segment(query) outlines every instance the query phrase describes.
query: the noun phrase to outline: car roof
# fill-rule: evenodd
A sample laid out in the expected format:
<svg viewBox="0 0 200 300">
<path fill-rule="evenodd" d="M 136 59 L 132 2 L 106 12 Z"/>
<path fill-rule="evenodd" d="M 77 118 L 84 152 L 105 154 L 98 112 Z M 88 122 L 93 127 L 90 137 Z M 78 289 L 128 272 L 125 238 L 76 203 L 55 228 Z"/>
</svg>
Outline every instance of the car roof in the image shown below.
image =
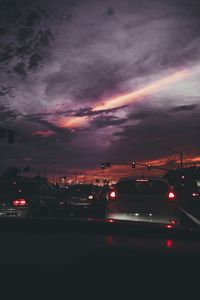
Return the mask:
<svg viewBox="0 0 200 300">
<path fill-rule="evenodd" d="M 80 183 L 78 184 L 74 184 L 69 186 L 68 188 L 75 187 L 99 187 L 97 185 L 91 184 L 84 184 Z"/>
<path fill-rule="evenodd" d="M 123 177 L 118 180 L 118 182 L 130 180 L 152 180 L 164 182 L 167 184 L 169 184 L 169 182 L 165 179 L 161 177 L 151 176 L 130 176 L 128 177 Z"/>
</svg>

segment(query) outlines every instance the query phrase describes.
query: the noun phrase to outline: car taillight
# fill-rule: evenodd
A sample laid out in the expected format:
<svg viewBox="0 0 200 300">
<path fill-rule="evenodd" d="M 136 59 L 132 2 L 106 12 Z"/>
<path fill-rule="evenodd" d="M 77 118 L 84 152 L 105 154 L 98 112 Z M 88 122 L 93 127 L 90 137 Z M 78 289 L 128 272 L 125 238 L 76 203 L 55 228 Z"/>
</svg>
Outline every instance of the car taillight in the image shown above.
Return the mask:
<svg viewBox="0 0 200 300">
<path fill-rule="evenodd" d="M 200 195 L 197 193 L 192 193 L 193 198 L 194 197 L 198 197 Z"/>
<path fill-rule="evenodd" d="M 109 197 L 110 200 L 115 200 L 116 198 L 116 193 L 117 192 L 114 191 L 110 192 Z"/>
<path fill-rule="evenodd" d="M 175 199 L 175 194 L 173 192 L 169 192 L 168 197 L 168 199 L 173 200 Z"/>
<path fill-rule="evenodd" d="M 26 206 L 27 205 L 27 201 L 23 198 L 18 198 L 20 199 L 15 199 L 12 201 L 12 205 L 16 207 L 19 206 Z"/>
<path fill-rule="evenodd" d="M 175 219 L 171 219 L 170 222 L 171 225 L 176 225 L 177 224 L 177 220 Z"/>
</svg>

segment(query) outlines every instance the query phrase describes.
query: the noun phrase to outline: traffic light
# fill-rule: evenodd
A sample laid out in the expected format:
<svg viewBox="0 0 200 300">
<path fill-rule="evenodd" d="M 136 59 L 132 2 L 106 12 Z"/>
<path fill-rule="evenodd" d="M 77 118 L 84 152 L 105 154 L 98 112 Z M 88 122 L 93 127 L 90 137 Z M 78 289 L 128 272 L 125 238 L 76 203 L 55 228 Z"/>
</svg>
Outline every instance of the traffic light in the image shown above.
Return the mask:
<svg viewBox="0 0 200 300">
<path fill-rule="evenodd" d="M 101 169 L 105 169 L 106 167 L 106 163 L 102 163 L 101 165 Z"/>
<path fill-rule="evenodd" d="M 9 129 L 7 132 L 8 134 L 8 144 L 14 144 L 15 134 L 14 136 L 14 131 Z"/>
<path fill-rule="evenodd" d="M 148 170 L 151 170 L 151 164 L 148 164 L 147 166 Z"/>
<path fill-rule="evenodd" d="M 132 168 L 136 168 L 136 165 L 134 161 L 132 163 Z"/>
</svg>

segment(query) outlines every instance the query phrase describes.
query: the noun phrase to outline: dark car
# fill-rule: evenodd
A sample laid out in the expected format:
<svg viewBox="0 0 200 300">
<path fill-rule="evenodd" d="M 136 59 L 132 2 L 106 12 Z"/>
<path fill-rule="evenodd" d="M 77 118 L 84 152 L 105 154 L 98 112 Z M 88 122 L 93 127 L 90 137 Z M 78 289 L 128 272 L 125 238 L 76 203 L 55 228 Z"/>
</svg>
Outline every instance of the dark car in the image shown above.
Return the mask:
<svg viewBox="0 0 200 300">
<path fill-rule="evenodd" d="M 188 207 L 184 207 L 183 205 L 183 208 L 189 211 L 194 216 L 198 218 L 199 220 L 200 216 L 200 179 L 196 179 L 190 191 L 190 194 L 188 195 L 189 203 Z"/>
<path fill-rule="evenodd" d="M 66 202 L 68 206 L 70 206 L 71 215 L 76 215 L 83 216 L 87 215 L 104 216 L 106 207 L 107 201 L 105 193 L 102 193 L 101 189 L 97 186 L 92 184 L 77 184 L 69 187 L 66 191 L 65 202 Z"/>
<path fill-rule="evenodd" d="M 172 188 L 167 181 L 160 178 L 154 177 L 150 178 L 144 177 L 146 178 L 125 177 L 127 178 L 121 178 L 116 185 L 115 189 L 111 191 L 109 196 L 110 202 L 107 214 L 106 216 L 114 219 L 127 220 L 147 222 L 166 223 L 179 224 L 178 201 L 175 193 Z"/>
<path fill-rule="evenodd" d="M 0 180 L 0 217 L 26 217 L 43 216 L 43 217 L 50 216 L 55 216 L 59 215 L 62 211 L 62 202 L 59 196 L 59 192 L 45 180 L 41 180 L 29 178 L 21 178 L 13 180 Z"/>
</svg>

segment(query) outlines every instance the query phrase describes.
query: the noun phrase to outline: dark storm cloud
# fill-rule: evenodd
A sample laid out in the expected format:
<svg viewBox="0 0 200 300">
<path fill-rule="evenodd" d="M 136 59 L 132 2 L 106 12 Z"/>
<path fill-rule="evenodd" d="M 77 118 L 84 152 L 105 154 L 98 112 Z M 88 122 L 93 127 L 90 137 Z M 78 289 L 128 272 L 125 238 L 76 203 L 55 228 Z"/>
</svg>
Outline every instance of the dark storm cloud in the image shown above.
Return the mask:
<svg viewBox="0 0 200 300">
<path fill-rule="evenodd" d="M 72 132 L 67 128 L 62 128 L 57 126 L 52 123 L 37 116 L 33 117 L 34 116 L 30 117 L 26 117 L 26 120 L 30 122 L 36 123 L 40 125 L 45 129 L 50 130 L 55 133 L 59 135 L 62 135 L 65 141 L 67 141 L 71 139 L 72 137 Z M 52 139 L 52 137 L 49 138 Z"/>
<path fill-rule="evenodd" d="M 2 104 L 0 104 L 0 125 L 3 125 L 11 122 L 15 120 L 19 117 L 21 116 L 21 114 L 15 110 L 11 109 L 6 105 Z"/>
<path fill-rule="evenodd" d="M 98 11 L 98 3 L 94 1 L 92 5 L 90 1 L 77 7 L 76 17 L 80 19 L 80 23 L 75 19 L 72 27 L 69 28 L 65 27 L 66 32 L 63 37 L 67 36 L 68 40 L 62 42 L 64 47 L 66 47 L 66 60 L 63 58 L 61 69 L 59 71 L 49 75 L 46 81 L 46 93 L 47 97 L 65 97 L 77 103 L 86 101 L 93 102 L 125 90 L 123 85 L 128 81 L 151 75 L 169 68 L 179 67 L 186 64 L 194 63 L 200 57 L 199 42 L 200 24 L 196 15 L 193 19 L 188 12 L 188 2 L 184 4 L 161 1 L 151 1 L 151 3 L 142 0 L 140 4 L 136 1 L 132 3 L 126 2 L 120 6 L 118 1 L 111 6 L 109 4 L 113 2 L 108 0 L 108 5 L 102 5 L 103 9 Z M 81 21 L 84 17 L 81 13 L 87 12 L 84 7 L 90 6 L 90 16 L 88 21 L 90 26 L 86 23 Z M 99 21 L 94 20 L 94 14 Z M 129 85 L 126 88 L 130 89 Z"/>
<path fill-rule="evenodd" d="M 198 130 L 199 106 L 191 99 L 199 94 L 197 86 L 190 86 L 184 96 L 170 87 L 171 93 L 169 100 L 165 94 L 157 94 L 147 101 L 140 98 L 141 105 L 135 103 L 126 109 L 116 108 L 109 110 L 94 111 L 95 105 L 116 95 L 132 92 L 172 73 L 183 68 L 191 70 L 193 66 L 199 66 L 200 50 L 200 4 L 196 0 L 142 1 L 97 1 L 93 0 L 81 1 L 43 1 L 24 1 L 24 8 L 13 1 L 0 0 L 0 13 L 3 17 L 0 26 L 1 47 L 0 52 L 1 76 L 4 80 L 0 89 L 1 98 L 8 98 L 10 106 L 0 106 L 1 121 L 10 121 L 19 133 L 16 152 L 18 156 L 24 157 L 27 153 L 31 156 L 36 155 L 41 162 L 59 157 L 67 161 L 71 167 L 79 157 L 81 163 L 76 166 L 93 166 L 102 156 L 106 156 L 109 143 L 114 156 L 124 159 L 138 158 L 143 159 L 159 157 L 162 153 L 155 149 L 159 144 L 184 149 L 190 146 L 199 146 Z M 71 130 L 57 127 L 54 123 L 59 124 L 59 117 L 88 117 L 87 128 Z M 52 135 L 47 136 L 40 134 L 32 135 L 36 132 L 52 131 Z M 13 84 L 16 89 L 9 88 Z M 198 74 L 195 80 L 199 79 Z"/>
<path fill-rule="evenodd" d="M 19 42 L 23 42 L 27 40 L 28 40 L 33 37 L 34 33 L 34 29 L 33 28 L 21 27 L 23 28 L 18 28 L 20 29 L 16 32 L 18 33 L 16 34 L 19 41 Z"/>
<path fill-rule="evenodd" d="M 137 120 L 142 120 L 148 118 L 151 114 L 153 112 L 147 111 L 149 112 L 145 111 L 137 111 L 139 112 L 134 112 L 129 114 L 128 117 L 129 121 L 130 119 Z"/>
<path fill-rule="evenodd" d="M 74 70 L 75 66 L 70 63 L 60 71 L 51 75 L 47 78 L 46 95 L 53 97 L 60 95 L 69 94 L 70 90 L 70 97 L 77 102 L 81 102 L 85 100 L 90 101 L 96 101 L 104 95 L 108 96 L 112 94 L 114 90 L 120 90 L 120 85 L 123 80 L 123 68 L 118 64 L 114 64 L 105 60 L 93 59 L 86 64 L 84 63 L 78 67 L 78 71 Z"/>
<path fill-rule="evenodd" d="M 9 63 L 9 62 L 14 56 L 14 52 L 12 48 L 12 46 L 10 46 L 9 44 L 3 47 L 1 52 L 0 53 L 0 64 L 5 64 L 5 65 Z"/>
<path fill-rule="evenodd" d="M 193 104 L 189 105 L 182 105 L 172 108 L 170 111 L 174 113 L 179 112 L 191 111 L 195 110 L 198 106 L 198 104 Z"/>
<path fill-rule="evenodd" d="M 22 77 L 23 77 L 27 76 L 27 72 L 25 70 L 25 64 L 23 63 L 19 63 L 15 65 L 13 69 L 14 72 Z"/>
<path fill-rule="evenodd" d="M 33 26 L 41 20 L 41 17 L 38 11 L 34 10 L 30 12 L 29 12 L 26 17 L 25 20 L 25 24 L 28 26 Z"/>
<path fill-rule="evenodd" d="M 2 26 L 3 40 L 3 46 L 0 52 L 0 62 L 3 66 L 7 65 L 7 71 L 12 72 L 21 77 L 27 76 L 30 70 L 35 70 L 40 67 L 49 59 L 51 44 L 54 38 L 51 28 L 48 28 L 48 21 L 52 20 L 52 16 L 48 11 L 48 6 L 46 12 L 38 6 L 35 10 L 29 7 L 29 3 L 22 3 L 25 5 L 21 6 L 15 5 L 14 2 L 6 3 L 6 1 L 2 1 L 0 8 L 0 14 Z"/>
<path fill-rule="evenodd" d="M 106 12 L 108 16 L 113 16 L 114 14 L 115 13 L 113 8 L 111 7 L 110 6 L 107 10 L 107 12 Z"/>
<path fill-rule="evenodd" d="M 6 96 L 13 97 L 15 96 L 13 87 L 9 85 L 0 85 L 0 97 L 4 97 Z"/>
<path fill-rule="evenodd" d="M 124 107 L 115 108 L 104 110 L 97 110 L 99 111 L 91 110 L 93 109 L 89 107 L 87 108 L 82 108 L 76 111 L 74 110 L 72 114 L 71 115 L 78 117 L 89 116 L 87 117 L 94 116 L 105 115 L 116 112 L 119 110 L 120 110 L 126 106 L 122 106 Z"/>
<path fill-rule="evenodd" d="M 2 143 L 2 146 L 0 150 L 0 155 L 3 157 L 7 156 L 9 159 L 5 161 L 4 165 L 13 165 L 13 163 L 18 166 L 24 165 L 25 158 L 29 158 L 31 164 L 34 164 L 40 168 L 47 163 L 54 161 L 59 161 L 62 163 L 69 160 L 68 156 L 73 157 L 74 153 L 76 153 L 76 147 L 70 147 L 68 150 L 68 146 L 74 135 L 68 129 L 64 128 L 59 128 L 45 120 L 40 119 L 35 117 L 30 122 L 23 116 L 19 116 L 21 117 L 17 119 L 13 117 L 8 127 L 14 129 L 15 133 L 15 144 L 13 144 L 11 148 L 7 143 Z M 50 131 L 54 133 L 48 137 L 39 133 L 41 132 L 45 132 Z M 1 116 L 1 107 L 0 109 L 0 118 Z M 6 123 L 2 124 L 6 125 Z M 0 126 L 5 127 L 7 126 Z"/>
<path fill-rule="evenodd" d="M 37 53 L 36 53 L 32 55 L 31 55 L 29 59 L 28 68 L 29 69 L 37 69 L 35 68 L 39 67 L 43 60 L 41 55 Z"/>
<path fill-rule="evenodd" d="M 119 118 L 115 116 L 110 115 L 108 116 L 100 116 L 96 117 L 91 121 L 90 125 L 98 128 L 103 128 L 109 126 L 116 126 L 124 124 L 124 123 L 128 121 L 127 120 L 126 118 L 122 119 L 124 118 Z"/>
<path fill-rule="evenodd" d="M 142 120 L 138 123 L 133 125 L 128 125 L 122 126 L 120 130 L 115 132 L 113 136 L 119 138 L 113 146 L 119 145 L 124 138 L 125 137 L 129 139 L 129 141 L 126 145 L 130 151 L 127 151 L 126 156 L 131 158 L 134 152 L 135 157 L 138 159 L 144 159 L 148 157 L 148 159 L 156 159 L 156 157 L 160 157 L 170 153 L 165 150 L 161 150 L 161 147 L 167 147 L 175 149 L 179 149 L 187 151 L 186 149 L 192 147 L 199 147 L 200 143 L 198 133 L 195 129 L 198 123 L 199 116 L 200 110 L 192 111 L 192 116 L 188 110 L 187 115 L 183 118 L 176 119 L 176 115 L 172 115 L 159 109 L 152 108 L 151 115 L 147 118 Z M 122 156 L 125 150 L 121 148 Z"/>
<path fill-rule="evenodd" d="M 46 122 L 45 120 L 48 118 L 52 118 L 56 119 L 60 117 L 87 117 L 91 118 L 92 121 L 94 117 L 98 116 L 103 117 L 112 113 L 114 113 L 126 107 L 124 105 L 124 107 L 109 109 L 105 110 L 93 111 L 91 107 L 82 108 L 78 109 L 67 109 L 68 107 L 69 106 L 64 103 L 59 106 L 59 108 L 54 111 L 50 112 L 46 112 L 31 114 L 27 114 L 23 116 L 24 119 L 28 121 L 35 122 Z M 50 124 L 51 122 L 46 121 Z"/>
</svg>

